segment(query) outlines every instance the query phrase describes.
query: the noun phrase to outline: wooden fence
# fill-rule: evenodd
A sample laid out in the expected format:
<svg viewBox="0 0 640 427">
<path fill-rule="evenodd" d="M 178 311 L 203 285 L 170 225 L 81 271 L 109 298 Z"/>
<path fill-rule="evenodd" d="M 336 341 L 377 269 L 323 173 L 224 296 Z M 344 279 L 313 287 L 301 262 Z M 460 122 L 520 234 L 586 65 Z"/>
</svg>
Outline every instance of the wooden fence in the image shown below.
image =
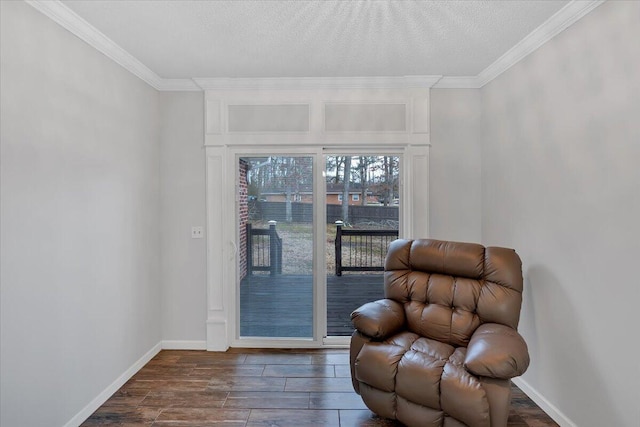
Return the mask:
<svg viewBox="0 0 640 427">
<path fill-rule="evenodd" d="M 395 221 L 397 223 L 399 216 L 399 211 L 398 206 L 375 206 L 367 205 L 363 206 L 353 205 L 349 207 L 349 223 L 369 222 L 382 223 Z M 282 221 L 287 221 L 286 202 L 277 202 L 249 201 L 249 214 L 250 220 L 269 221 L 269 220 Z M 311 223 L 313 219 L 313 205 L 309 203 L 291 202 L 291 222 L 300 223 Z M 341 205 L 326 205 L 327 219 L 327 223 L 332 224 L 339 220 L 343 220 L 342 215 L 342 209 Z"/>
</svg>

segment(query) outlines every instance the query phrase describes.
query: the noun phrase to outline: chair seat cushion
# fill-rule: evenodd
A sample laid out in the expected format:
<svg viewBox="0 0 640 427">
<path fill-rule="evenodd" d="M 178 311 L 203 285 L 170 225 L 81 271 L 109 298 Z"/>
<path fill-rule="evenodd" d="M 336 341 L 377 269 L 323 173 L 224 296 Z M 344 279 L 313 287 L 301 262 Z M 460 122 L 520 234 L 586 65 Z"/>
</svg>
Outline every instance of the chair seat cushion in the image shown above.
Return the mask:
<svg viewBox="0 0 640 427">
<path fill-rule="evenodd" d="M 445 418 L 452 417 L 469 426 L 489 427 L 489 406 L 483 386 L 476 377 L 467 372 L 463 365 L 467 347 L 456 347 L 409 332 L 402 332 L 382 342 L 373 341 L 365 343 L 355 360 L 355 377 L 361 384 L 360 391 L 364 401 L 374 412 L 395 418 L 408 425 L 443 426 Z"/>
</svg>

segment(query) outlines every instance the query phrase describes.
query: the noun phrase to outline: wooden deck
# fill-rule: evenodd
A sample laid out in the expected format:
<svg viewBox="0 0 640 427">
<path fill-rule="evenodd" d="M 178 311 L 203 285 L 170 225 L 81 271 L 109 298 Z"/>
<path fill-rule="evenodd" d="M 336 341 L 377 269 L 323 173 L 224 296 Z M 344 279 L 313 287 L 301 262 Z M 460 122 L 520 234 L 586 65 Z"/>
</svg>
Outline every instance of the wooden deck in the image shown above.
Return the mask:
<svg viewBox="0 0 640 427">
<path fill-rule="evenodd" d="M 240 291 L 240 337 L 300 337 L 311 338 L 313 333 L 312 275 L 254 275 L 245 277 L 241 282 Z M 340 277 L 327 275 L 327 327 L 329 336 L 351 336 L 353 329 L 350 319 L 350 313 L 364 303 L 383 298 L 383 274 L 345 274 Z"/>
</svg>

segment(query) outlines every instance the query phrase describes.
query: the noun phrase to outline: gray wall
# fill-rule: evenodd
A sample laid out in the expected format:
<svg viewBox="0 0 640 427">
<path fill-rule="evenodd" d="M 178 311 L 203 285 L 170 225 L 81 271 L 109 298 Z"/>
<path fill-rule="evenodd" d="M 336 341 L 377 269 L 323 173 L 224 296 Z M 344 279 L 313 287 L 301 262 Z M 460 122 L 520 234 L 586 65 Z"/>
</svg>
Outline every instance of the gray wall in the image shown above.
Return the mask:
<svg viewBox="0 0 640 427">
<path fill-rule="evenodd" d="M 162 228 L 163 340 L 182 341 L 188 346 L 190 341 L 204 341 L 206 337 L 206 249 L 204 239 L 190 239 L 190 226 L 205 224 L 205 174 L 203 146 L 203 97 L 201 93 L 166 92 L 160 94 L 162 157 Z M 481 225 L 480 108 L 480 90 L 433 90 L 431 101 L 432 147 L 430 153 L 430 230 L 432 237 L 438 238 L 479 242 Z"/>
<path fill-rule="evenodd" d="M 431 140 L 429 173 L 430 177 L 430 237 L 439 239 L 460 241 L 481 242 L 481 98 L 479 89 L 433 89 L 431 93 L 430 105 Z"/>
<path fill-rule="evenodd" d="M 637 386 L 640 381 L 637 309 L 640 296 L 636 267 L 640 259 L 640 80 L 640 24 L 640 2 L 607 2 L 482 89 L 484 134 L 482 157 L 482 235 L 484 243 L 515 247 L 524 260 L 525 290 L 523 315 L 520 328 L 530 347 L 532 363 L 523 379 L 577 426 L 640 426 Z"/>
<path fill-rule="evenodd" d="M 1 426 L 61 426 L 69 421 L 161 340 L 160 286 L 159 147 L 158 95 L 156 91 L 25 3 L 1 1 L 0 6 L 1 74 L 1 168 L 1 280 L 0 421 Z"/>
<path fill-rule="evenodd" d="M 202 226 L 206 225 L 204 133 L 203 127 L 204 109 L 203 93 L 191 92 L 185 93 L 165 92 L 160 94 L 161 127 L 162 201 L 162 287 L 163 339 L 173 341 L 206 341 L 206 239 L 191 239 L 191 226 Z"/>
</svg>

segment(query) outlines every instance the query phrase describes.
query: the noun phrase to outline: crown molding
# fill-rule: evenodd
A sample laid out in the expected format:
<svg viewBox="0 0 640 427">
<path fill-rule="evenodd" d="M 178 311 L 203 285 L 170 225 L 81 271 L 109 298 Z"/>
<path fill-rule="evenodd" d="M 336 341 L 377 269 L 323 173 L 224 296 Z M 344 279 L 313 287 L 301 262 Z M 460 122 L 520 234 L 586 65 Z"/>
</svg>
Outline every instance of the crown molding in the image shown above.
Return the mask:
<svg viewBox="0 0 640 427">
<path fill-rule="evenodd" d="M 278 90 L 295 89 L 306 90 L 329 89 L 378 89 L 401 88 L 431 88 L 443 76 L 388 76 L 386 77 L 287 77 L 265 78 L 194 78 L 195 83 L 204 90 L 222 90 L 226 89 L 243 90 Z"/>
<path fill-rule="evenodd" d="M 432 87 L 437 88 L 480 88 L 491 81 L 523 59 L 597 7 L 607 0 L 572 0 L 503 55 L 476 76 L 445 76 Z"/>
<path fill-rule="evenodd" d="M 477 87 L 481 87 L 488 83 L 539 48 L 548 41 L 583 17 L 597 7 L 604 3 L 607 0 L 572 0 L 566 5 L 528 35 L 494 62 L 476 76 L 478 85 Z"/>
<path fill-rule="evenodd" d="M 215 78 L 169 79 L 162 78 L 58 0 L 24 0 L 30 5 L 159 91 L 189 91 L 235 89 L 376 89 L 399 88 L 481 88 L 543 45 L 545 43 L 607 0 L 572 0 L 555 14 L 494 62 L 476 76 L 411 76 L 389 77 L 323 77 L 319 78 L 303 77 L 279 78 Z"/>
<path fill-rule="evenodd" d="M 193 79 L 160 79 L 159 86 L 156 88 L 161 91 L 202 91 L 202 88 L 195 83 Z"/>
<path fill-rule="evenodd" d="M 150 85 L 159 90 L 163 79 L 118 45 L 58 0 L 24 0 L 30 5 L 69 31 Z"/>
<path fill-rule="evenodd" d="M 159 76 L 85 20 L 58 0 L 24 0 L 29 4 L 54 21 L 141 79 L 151 86 L 160 91 L 199 91 L 203 90 L 191 79 L 166 79 Z"/>
<path fill-rule="evenodd" d="M 435 89 L 452 89 L 461 88 L 470 89 L 468 88 L 475 89 L 481 87 L 477 76 L 444 76 L 432 87 Z"/>
</svg>

